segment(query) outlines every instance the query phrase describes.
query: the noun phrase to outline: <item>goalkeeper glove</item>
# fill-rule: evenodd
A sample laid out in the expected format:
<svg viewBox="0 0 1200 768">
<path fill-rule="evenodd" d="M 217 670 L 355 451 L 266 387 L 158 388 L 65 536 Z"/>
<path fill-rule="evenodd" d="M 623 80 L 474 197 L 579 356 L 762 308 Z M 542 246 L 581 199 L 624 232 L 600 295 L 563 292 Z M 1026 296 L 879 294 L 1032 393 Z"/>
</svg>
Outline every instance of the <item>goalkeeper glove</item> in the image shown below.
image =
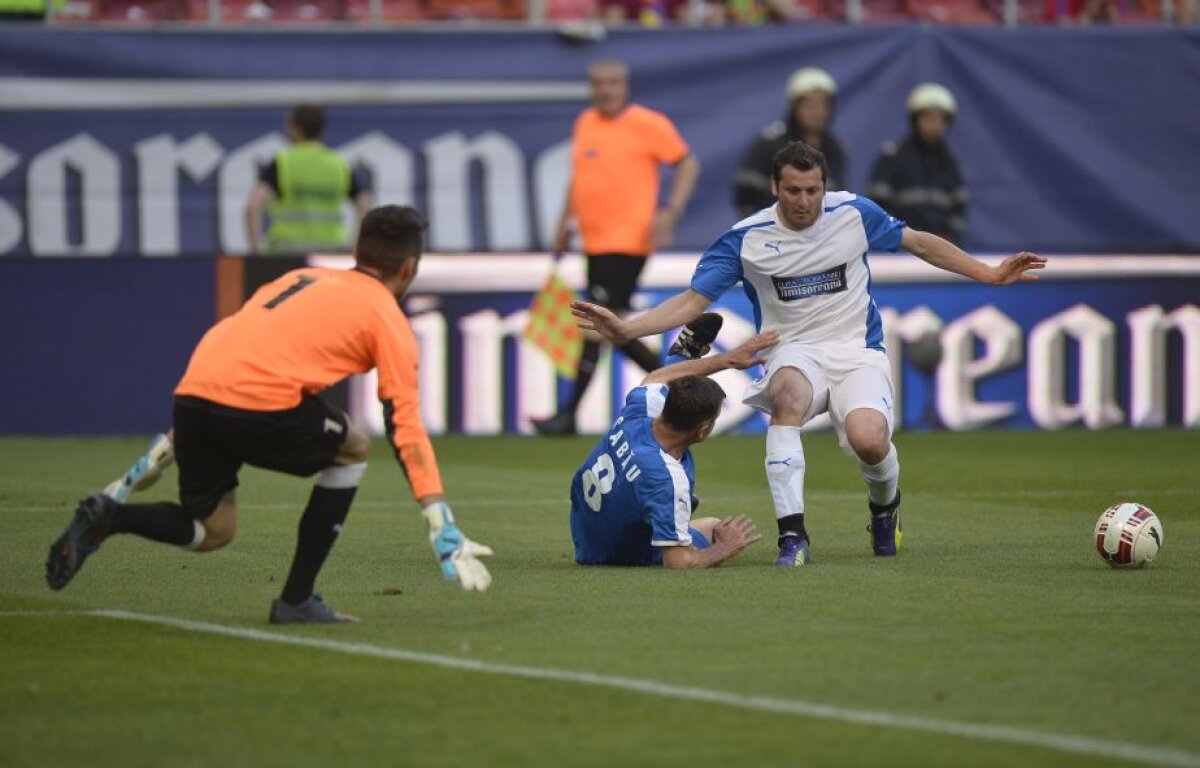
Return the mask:
<svg viewBox="0 0 1200 768">
<path fill-rule="evenodd" d="M 449 506 L 445 501 L 439 501 L 425 507 L 421 512 L 429 527 L 429 538 L 435 555 L 439 561 L 444 578 L 451 581 L 457 580 L 464 590 L 485 591 L 491 583 L 491 575 L 478 557 L 493 555 L 492 550 L 486 546 L 467 539 L 457 526 Z"/>
</svg>

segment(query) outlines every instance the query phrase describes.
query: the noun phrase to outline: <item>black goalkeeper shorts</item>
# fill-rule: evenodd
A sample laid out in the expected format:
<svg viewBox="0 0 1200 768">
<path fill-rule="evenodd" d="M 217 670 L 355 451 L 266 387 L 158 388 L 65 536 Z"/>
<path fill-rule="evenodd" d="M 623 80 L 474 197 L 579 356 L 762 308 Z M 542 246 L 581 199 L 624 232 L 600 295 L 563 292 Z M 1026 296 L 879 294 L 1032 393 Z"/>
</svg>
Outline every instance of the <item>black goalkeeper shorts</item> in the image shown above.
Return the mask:
<svg viewBox="0 0 1200 768">
<path fill-rule="evenodd" d="M 348 433 L 347 415 L 315 396 L 306 396 L 297 407 L 282 411 L 262 412 L 233 408 L 191 396 L 176 396 L 174 407 L 174 448 L 179 474 L 180 501 L 185 511 L 196 519 L 205 519 L 213 513 L 224 495 L 238 486 L 238 471 L 245 464 L 297 476 L 308 477 L 332 465 Z"/>
</svg>

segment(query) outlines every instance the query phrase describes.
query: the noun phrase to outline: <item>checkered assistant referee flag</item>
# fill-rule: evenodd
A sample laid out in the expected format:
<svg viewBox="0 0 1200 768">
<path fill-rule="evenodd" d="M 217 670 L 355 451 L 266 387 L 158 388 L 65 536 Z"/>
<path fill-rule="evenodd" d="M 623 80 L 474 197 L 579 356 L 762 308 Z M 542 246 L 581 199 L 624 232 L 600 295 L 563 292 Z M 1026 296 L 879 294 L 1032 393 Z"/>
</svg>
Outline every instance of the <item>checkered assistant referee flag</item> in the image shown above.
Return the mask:
<svg viewBox="0 0 1200 768">
<path fill-rule="evenodd" d="M 578 296 L 557 273 L 557 258 L 553 270 L 541 290 L 534 298 L 530 312 L 529 321 L 523 337 L 546 353 L 558 374 L 569 379 L 574 379 L 582 349 L 583 334 L 577 326 L 570 310 L 570 305 Z"/>
</svg>

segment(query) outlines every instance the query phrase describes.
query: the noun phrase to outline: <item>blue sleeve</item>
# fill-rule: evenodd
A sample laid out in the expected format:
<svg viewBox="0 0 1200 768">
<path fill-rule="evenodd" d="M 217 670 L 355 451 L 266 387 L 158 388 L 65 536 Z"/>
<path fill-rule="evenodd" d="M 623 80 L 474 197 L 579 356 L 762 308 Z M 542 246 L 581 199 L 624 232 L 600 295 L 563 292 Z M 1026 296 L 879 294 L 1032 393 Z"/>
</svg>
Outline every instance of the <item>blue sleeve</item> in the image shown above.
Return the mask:
<svg viewBox="0 0 1200 768">
<path fill-rule="evenodd" d="M 746 229 L 729 230 L 704 252 L 695 270 L 690 286 L 692 290 L 714 301 L 742 279 L 741 248 Z"/>
<path fill-rule="evenodd" d="M 868 198 L 859 196 L 848 203 L 860 212 L 870 249 L 894 252 L 899 248 L 902 232 L 907 223 L 889 215 L 876 203 Z"/>
<path fill-rule="evenodd" d="M 620 415 L 627 420 L 638 418 L 657 418 L 661 413 L 668 389 L 666 385 L 656 384 L 635 387 L 627 394 L 625 404 Z"/>
<path fill-rule="evenodd" d="M 644 521 L 652 528 L 651 545 L 658 547 L 667 546 L 690 545 L 692 541 L 690 530 L 691 510 L 691 485 L 685 470 L 679 463 L 672 460 L 665 460 L 652 472 L 647 472 L 645 477 L 638 479 L 652 481 L 642 483 L 640 488 Z"/>
<path fill-rule="evenodd" d="M 644 418 L 647 414 L 647 386 L 639 386 L 632 389 L 627 395 L 625 403 L 620 415 L 627 420 L 637 418 Z"/>
<path fill-rule="evenodd" d="M 643 490 L 643 515 L 645 522 L 651 526 L 651 544 L 656 547 L 671 546 L 686 546 L 692 543 L 690 531 L 690 496 L 686 499 L 681 499 L 674 484 L 669 477 L 662 477 L 652 486 Z"/>
</svg>

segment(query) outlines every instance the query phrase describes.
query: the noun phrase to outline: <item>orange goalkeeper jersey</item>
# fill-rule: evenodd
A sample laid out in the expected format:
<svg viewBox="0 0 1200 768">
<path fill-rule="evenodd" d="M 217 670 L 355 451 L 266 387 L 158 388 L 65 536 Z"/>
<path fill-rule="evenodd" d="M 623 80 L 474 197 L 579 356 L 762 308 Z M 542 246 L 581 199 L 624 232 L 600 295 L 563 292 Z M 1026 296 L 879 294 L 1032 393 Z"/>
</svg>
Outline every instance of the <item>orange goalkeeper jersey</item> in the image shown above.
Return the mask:
<svg viewBox="0 0 1200 768">
<path fill-rule="evenodd" d="M 298 406 L 304 394 L 315 394 L 353 374 L 378 368 L 378 394 L 385 408 L 387 430 L 416 498 L 443 491 L 435 456 L 420 417 L 417 373 L 419 356 L 416 340 L 394 294 L 375 277 L 355 270 L 308 268 L 293 271 L 264 286 L 238 311 L 209 330 L 198 345 L 174 394 L 198 397 L 228 406 L 253 411 L 280 411 Z"/>
</svg>

